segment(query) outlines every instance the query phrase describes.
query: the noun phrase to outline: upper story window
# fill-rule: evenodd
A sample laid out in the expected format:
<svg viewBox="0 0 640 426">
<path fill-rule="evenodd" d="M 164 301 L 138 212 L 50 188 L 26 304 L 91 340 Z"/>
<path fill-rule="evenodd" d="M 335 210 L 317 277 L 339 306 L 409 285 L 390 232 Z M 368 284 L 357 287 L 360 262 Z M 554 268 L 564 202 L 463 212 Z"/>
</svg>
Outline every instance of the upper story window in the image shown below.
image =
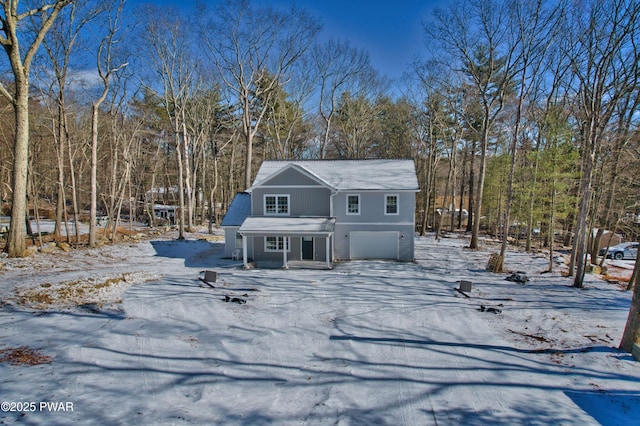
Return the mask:
<svg viewBox="0 0 640 426">
<path fill-rule="evenodd" d="M 389 195 L 385 195 L 385 215 L 398 215 L 399 213 L 399 207 L 398 202 L 399 196 L 396 194 L 387 194 Z"/>
<path fill-rule="evenodd" d="M 264 215 L 289 215 L 289 195 L 264 195 Z"/>
<path fill-rule="evenodd" d="M 360 195 L 355 194 L 357 195 L 347 195 L 347 209 L 346 214 L 349 215 L 359 215 L 360 213 Z"/>
</svg>

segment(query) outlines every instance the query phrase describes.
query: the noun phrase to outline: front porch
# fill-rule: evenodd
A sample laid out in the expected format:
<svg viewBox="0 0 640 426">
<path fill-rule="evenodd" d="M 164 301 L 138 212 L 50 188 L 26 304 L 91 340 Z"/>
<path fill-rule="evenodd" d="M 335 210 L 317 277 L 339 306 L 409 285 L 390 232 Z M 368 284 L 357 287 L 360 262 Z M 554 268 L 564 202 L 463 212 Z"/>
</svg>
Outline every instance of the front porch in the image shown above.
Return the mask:
<svg viewBox="0 0 640 426">
<path fill-rule="evenodd" d="M 335 223 L 335 219 L 323 217 L 248 217 L 238 231 L 242 238 L 242 245 L 243 263 L 245 268 L 249 267 L 248 260 L 251 256 L 256 267 L 270 268 L 323 269 L 332 269 L 333 249 L 333 238 Z M 252 238 L 253 254 L 248 253 L 248 238 Z"/>
</svg>

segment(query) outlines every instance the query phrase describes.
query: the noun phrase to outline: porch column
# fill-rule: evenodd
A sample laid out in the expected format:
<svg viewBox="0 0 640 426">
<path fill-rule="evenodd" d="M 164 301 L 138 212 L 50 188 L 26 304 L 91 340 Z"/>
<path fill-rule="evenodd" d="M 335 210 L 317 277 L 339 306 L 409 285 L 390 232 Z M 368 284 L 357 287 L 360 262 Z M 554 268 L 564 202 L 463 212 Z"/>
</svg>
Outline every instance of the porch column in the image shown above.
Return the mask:
<svg viewBox="0 0 640 426">
<path fill-rule="evenodd" d="M 283 237 L 283 267 L 284 269 L 288 269 L 287 253 L 288 241 L 288 237 L 284 236 Z"/>
<path fill-rule="evenodd" d="M 247 239 L 246 235 L 242 235 L 242 239 L 243 259 L 243 266 L 246 270 L 249 267 L 247 257 Z"/>
<path fill-rule="evenodd" d="M 331 248 L 330 243 L 331 245 L 331 237 L 330 235 L 326 237 L 325 248 L 326 254 L 325 252 L 326 258 L 327 269 L 331 269 L 331 257 L 330 259 Z"/>
</svg>

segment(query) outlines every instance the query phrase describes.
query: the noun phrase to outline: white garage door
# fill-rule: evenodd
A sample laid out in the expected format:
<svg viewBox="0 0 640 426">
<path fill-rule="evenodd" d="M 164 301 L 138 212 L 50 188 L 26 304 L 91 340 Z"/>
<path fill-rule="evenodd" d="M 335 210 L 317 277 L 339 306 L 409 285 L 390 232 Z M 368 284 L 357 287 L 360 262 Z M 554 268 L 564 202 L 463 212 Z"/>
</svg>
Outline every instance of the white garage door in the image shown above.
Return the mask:
<svg viewBox="0 0 640 426">
<path fill-rule="evenodd" d="M 350 249 L 351 259 L 392 259 L 397 260 L 398 256 L 398 242 L 399 236 L 398 232 L 390 231 L 352 231 L 350 234 Z"/>
</svg>

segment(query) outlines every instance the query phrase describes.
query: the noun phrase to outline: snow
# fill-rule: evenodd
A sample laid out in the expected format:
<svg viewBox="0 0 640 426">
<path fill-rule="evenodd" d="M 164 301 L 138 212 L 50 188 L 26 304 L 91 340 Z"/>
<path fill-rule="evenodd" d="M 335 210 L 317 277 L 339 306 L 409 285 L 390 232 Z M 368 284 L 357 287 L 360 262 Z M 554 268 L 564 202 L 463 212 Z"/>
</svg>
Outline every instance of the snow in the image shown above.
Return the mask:
<svg viewBox="0 0 640 426">
<path fill-rule="evenodd" d="M 410 160 L 375 159 L 367 160 L 302 160 L 294 161 L 268 160 L 263 162 L 255 178 L 252 188 L 262 185 L 267 181 L 271 179 L 288 167 L 299 167 L 305 170 L 313 176 L 335 189 L 340 191 L 359 190 L 374 190 L 419 191 L 414 161 Z"/>
<path fill-rule="evenodd" d="M 2 401 L 72 403 L 72 412 L 44 409 L 0 412 L 1 424 L 219 424 L 392 425 L 636 424 L 640 415 L 640 365 L 628 354 L 617 350 L 630 305 L 631 293 L 589 274 L 584 290 L 575 289 L 559 272 L 543 273 L 548 263 L 543 256 L 516 251 L 508 254 L 506 267 L 527 273 L 529 280 L 525 285 L 504 280 L 507 275 L 485 272 L 487 260 L 496 247 L 485 241 L 483 250 L 469 251 L 467 238 L 416 237 L 416 263 L 365 261 L 338 263 L 333 270 L 243 270 L 238 262 L 223 258 L 224 244 L 193 233 L 188 240 L 156 239 L 62 252 L 40 253 L 27 259 L 0 259 L 0 350 L 25 346 L 52 360 L 35 366 L 0 363 L 0 396 Z M 213 289 L 199 280 L 204 269 L 219 272 Z M 455 290 L 459 280 L 473 281 L 467 297 Z M 223 301 L 225 296 L 246 300 L 246 305 Z"/>
</svg>

